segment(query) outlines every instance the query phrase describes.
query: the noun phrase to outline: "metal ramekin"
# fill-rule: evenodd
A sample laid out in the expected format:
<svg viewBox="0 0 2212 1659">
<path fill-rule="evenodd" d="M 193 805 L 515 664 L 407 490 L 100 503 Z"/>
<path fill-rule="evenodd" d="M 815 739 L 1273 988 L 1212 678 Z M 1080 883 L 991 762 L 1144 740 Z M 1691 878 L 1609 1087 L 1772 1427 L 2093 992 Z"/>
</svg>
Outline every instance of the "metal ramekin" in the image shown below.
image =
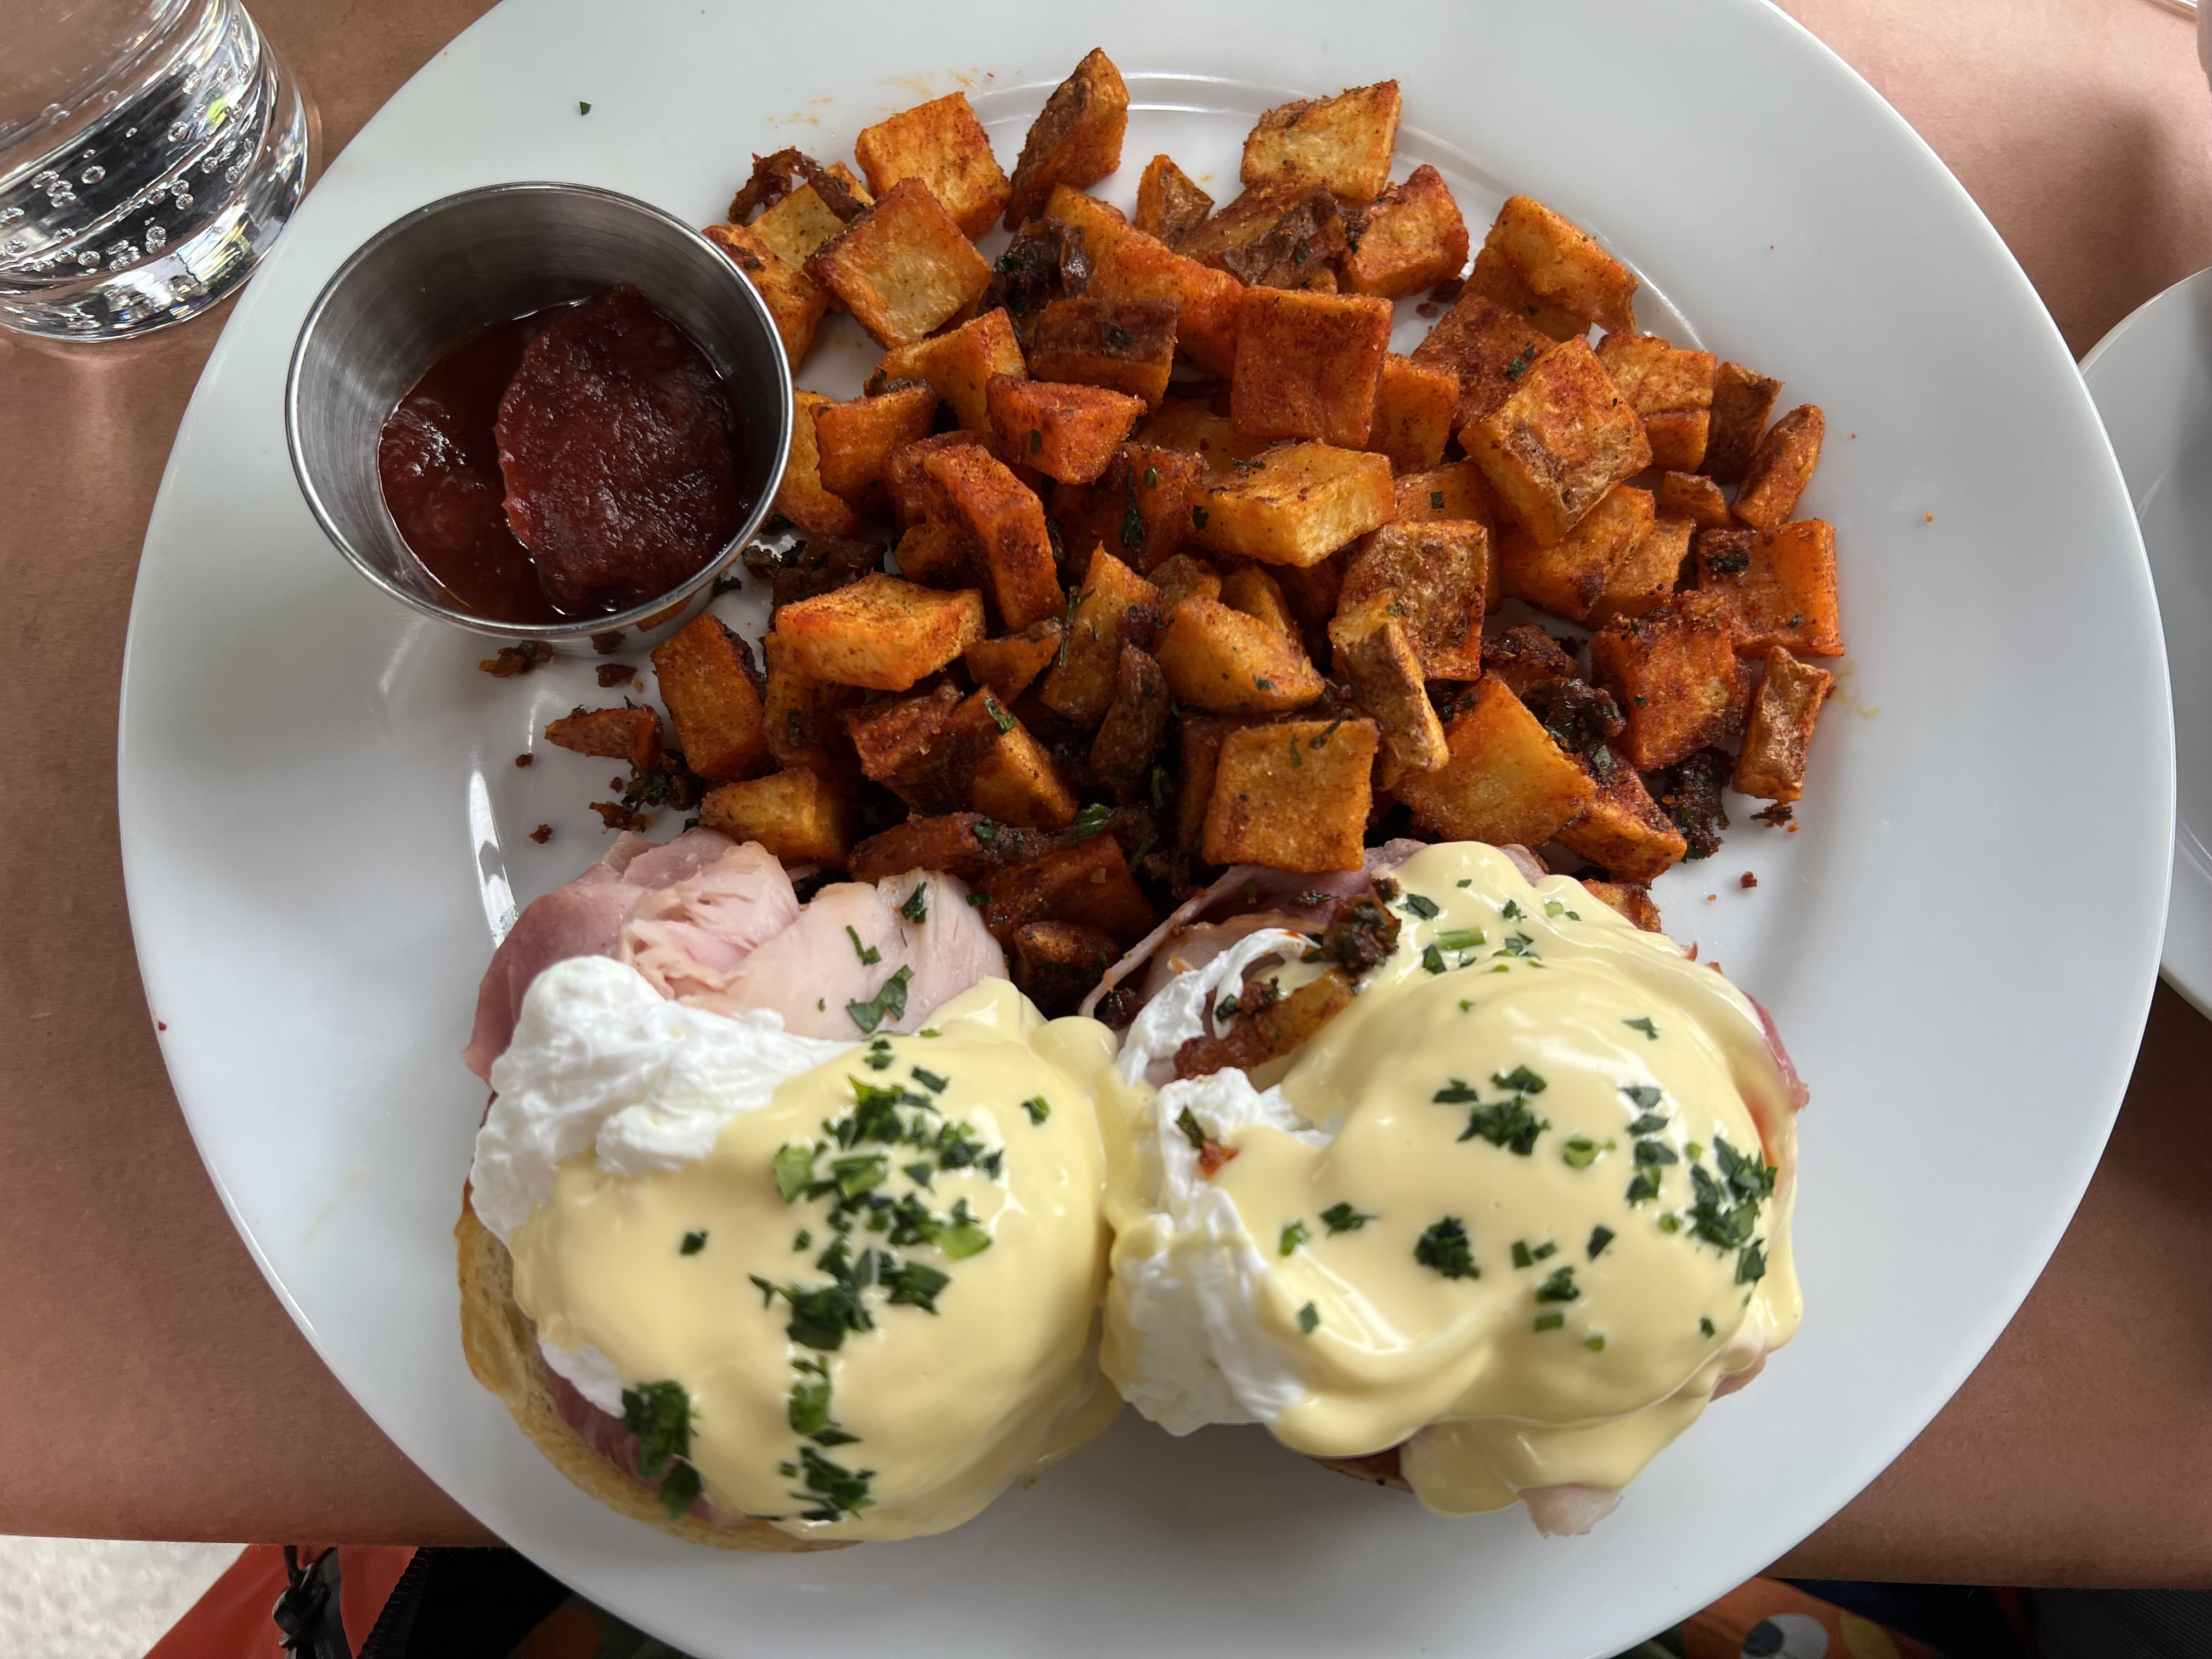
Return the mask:
<svg viewBox="0 0 2212 1659">
<path fill-rule="evenodd" d="M 325 534 L 361 574 L 409 607 L 480 635 L 508 641 L 538 641 L 579 655 L 618 634 L 631 649 L 666 636 L 705 606 L 714 582 L 768 514 L 787 459 L 793 416 L 793 380 L 767 307 L 727 257 L 690 226 L 642 201 L 592 186 L 519 181 L 461 192 L 419 208 L 376 234 L 339 267 L 307 312 L 291 357 L 284 397 L 288 451 L 303 495 Z M 724 378 L 736 417 L 739 477 L 756 505 L 726 547 L 686 582 L 630 611 L 571 623 L 525 623 L 493 621 L 456 608 L 403 541 L 382 496 L 376 458 L 384 420 L 440 351 L 478 328 L 551 304 L 583 298 L 623 282 L 634 285 L 690 335 Z"/>
</svg>

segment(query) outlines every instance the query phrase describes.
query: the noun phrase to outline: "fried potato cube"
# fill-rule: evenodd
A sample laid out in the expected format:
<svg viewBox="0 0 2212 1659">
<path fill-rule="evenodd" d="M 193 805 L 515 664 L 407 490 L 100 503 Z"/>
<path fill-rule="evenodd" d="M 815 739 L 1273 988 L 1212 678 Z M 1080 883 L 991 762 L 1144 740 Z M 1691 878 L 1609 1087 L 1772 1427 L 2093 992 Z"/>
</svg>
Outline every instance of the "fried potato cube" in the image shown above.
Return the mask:
<svg viewBox="0 0 2212 1659">
<path fill-rule="evenodd" d="M 992 269 L 925 185 L 914 178 L 901 181 L 821 247 L 808 263 L 806 274 L 838 297 L 874 340 L 885 349 L 910 344 L 927 337 L 981 295 L 989 283 Z"/>
<path fill-rule="evenodd" d="M 1571 680 L 1577 677 L 1575 660 L 1553 636 L 1536 623 L 1522 623 L 1506 629 L 1484 645 L 1482 664 L 1486 674 L 1498 678 L 1524 699 L 1546 682 Z"/>
<path fill-rule="evenodd" d="M 1591 896 L 1628 920 L 1640 930 L 1654 933 L 1662 932 L 1662 918 L 1646 885 L 1591 879 L 1581 883 Z"/>
<path fill-rule="evenodd" d="M 1073 1014 L 1120 954 L 1115 939 L 1103 930 L 1066 921 L 1042 921 L 1024 924 L 1012 931 L 1012 978 L 1017 988 L 1049 1018 Z"/>
<path fill-rule="evenodd" d="M 1131 233 L 1128 222 L 1120 209 L 1064 184 L 1054 185 L 1047 197 L 1044 216 L 1057 220 L 1083 232 L 1084 246 L 1094 268 L 1104 253 Z"/>
<path fill-rule="evenodd" d="M 1125 231 L 1102 251 L 1086 237 L 1093 264 L 1087 295 L 1103 300 L 1153 299 L 1174 302 L 1177 311 L 1176 343 L 1195 363 L 1212 373 L 1226 375 L 1234 372 L 1243 285 L 1233 274 L 1202 264 L 1140 231 Z"/>
<path fill-rule="evenodd" d="M 1553 210 L 1530 198 L 1518 195 L 1505 201 L 1484 244 L 1507 261 L 1537 298 L 1610 331 L 1632 332 L 1635 327 L 1632 299 L 1639 282 L 1623 264 L 1605 252 L 1593 238 Z"/>
<path fill-rule="evenodd" d="M 1081 550 L 1103 543 L 1145 572 L 1165 560 L 1182 543 L 1190 526 L 1190 507 L 1202 492 L 1206 472 L 1200 457 L 1147 444 L 1130 443 L 1116 451 L 1104 474 L 1088 486 L 1057 485 L 1048 511 L 1060 528 L 1063 574 L 1072 584 L 1079 577 Z"/>
<path fill-rule="evenodd" d="M 951 722 L 957 737 L 970 729 L 983 739 L 970 776 L 968 804 L 974 809 L 1005 823 L 1046 830 L 1062 830 L 1074 820 L 1078 802 L 1048 751 L 989 690 L 974 692 Z"/>
<path fill-rule="evenodd" d="M 1296 709 L 1313 701 L 1322 691 L 1322 679 L 1307 657 L 1301 641 L 1219 601 L 1193 594 L 1182 601 L 1156 641 L 1154 653 L 1176 696 L 1188 707 L 1218 713 L 1267 713 Z"/>
<path fill-rule="evenodd" d="M 860 776 L 856 753 L 840 716 L 860 699 L 860 689 L 813 678 L 797 666 L 788 636 L 772 630 L 762 642 L 767 670 L 763 724 L 772 757 L 781 769 L 810 769 L 851 794 Z"/>
<path fill-rule="evenodd" d="M 1331 966 L 1283 998 L 1253 1010 L 1221 1035 L 1200 1035 L 1180 1043 L 1173 1059 L 1177 1079 L 1208 1075 L 1234 1066 L 1249 1071 L 1289 1054 L 1354 1002 L 1358 988 L 1343 967 Z"/>
<path fill-rule="evenodd" d="M 1347 449 L 1367 446 L 1392 325 L 1390 302 L 1369 297 L 1296 292 L 1255 287 L 1244 293 L 1231 396 L 1231 422 L 1245 437 L 1314 439 Z"/>
<path fill-rule="evenodd" d="M 1125 804 L 1143 793 L 1152 763 L 1164 744 L 1173 704 L 1168 683 L 1156 659 L 1133 645 L 1123 645 L 1118 666 L 1115 696 L 1101 720 L 1087 760 L 1091 781 Z"/>
<path fill-rule="evenodd" d="M 1139 185 L 1133 227 L 1172 246 L 1182 237 L 1202 224 L 1213 208 L 1213 198 L 1187 175 L 1167 155 L 1156 155 L 1144 169 Z"/>
<path fill-rule="evenodd" d="M 1294 640 L 1303 640 L 1302 629 L 1292 613 L 1281 586 L 1268 570 L 1260 566 L 1243 566 L 1221 578 L 1220 600 L 1230 607 L 1268 624 Z"/>
<path fill-rule="evenodd" d="M 832 402 L 818 393 L 796 390 L 790 447 L 784 471 L 774 500 L 773 510 L 803 530 L 817 536 L 849 537 L 861 526 L 861 517 L 849 502 L 825 489 L 820 474 L 818 438 L 815 416 Z"/>
<path fill-rule="evenodd" d="M 658 766 L 663 748 L 659 713 L 651 708 L 625 708 L 588 710 L 578 705 L 569 715 L 550 721 L 544 732 L 548 742 L 580 755 L 626 761 L 635 775 L 649 772 Z"/>
<path fill-rule="evenodd" d="M 1588 333 L 1588 320 L 1538 296 L 1509 259 L 1495 247 L 1486 246 L 1478 249 L 1464 289 L 1496 304 L 1516 319 L 1554 342 L 1579 337 Z"/>
<path fill-rule="evenodd" d="M 896 449 L 885 459 L 884 480 L 894 516 L 902 527 L 927 521 L 933 510 L 942 507 L 942 498 L 926 476 L 926 464 L 931 456 L 952 448 L 983 447 L 988 442 L 984 432 L 963 429 L 933 435 Z"/>
<path fill-rule="evenodd" d="M 1335 264 L 1350 243 L 1341 204 L 1323 185 L 1287 184 L 1257 186 L 1245 191 L 1182 238 L 1176 250 L 1207 266 L 1235 276 L 1249 287 L 1336 292 Z"/>
<path fill-rule="evenodd" d="M 1482 675 L 1481 628 L 1492 563 L 1489 533 L 1474 521 L 1395 522 L 1376 530 L 1363 540 L 1347 563 L 1338 603 L 1339 616 L 1357 611 L 1377 596 L 1389 596 L 1391 614 L 1400 621 L 1428 679 L 1474 680 Z"/>
<path fill-rule="evenodd" d="M 959 687 L 941 682 L 925 693 L 879 700 L 848 710 L 842 718 L 866 777 L 889 788 L 916 812 L 929 814 L 949 812 L 965 805 L 969 783 L 982 750 L 997 729 L 988 721 L 956 731 L 954 721 L 965 700 Z"/>
<path fill-rule="evenodd" d="M 1206 483 L 1213 484 L 1243 476 L 1233 464 L 1255 459 L 1268 447 L 1264 441 L 1238 435 L 1231 419 L 1200 404 L 1170 397 L 1164 399 L 1159 408 L 1140 422 L 1133 435 L 1136 443 L 1195 456 L 1203 465 Z"/>
<path fill-rule="evenodd" d="M 815 406 L 812 412 L 816 429 L 818 472 L 823 488 L 864 509 L 880 501 L 885 463 L 892 451 L 929 436 L 939 400 L 938 391 L 924 380 L 894 383 L 878 395 Z"/>
<path fill-rule="evenodd" d="M 746 644 L 710 612 L 707 611 L 651 653 L 661 697 L 669 712 L 677 744 L 691 769 L 702 778 L 741 780 L 764 769 L 770 759 L 760 678 Z"/>
<path fill-rule="evenodd" d="M 1173 303 L 1162 300 L 1099 297 L 1094 291 L 1076 297 L 1050 301 L 1038 313 L 1027 352 L 1031 373 L 1041 380 L 1106 387 L 1140 398 L 1147 408 L 1158 407 L 1172 370 L 1178 314 Z"/>
<path fill-rule="evenodd" d="M 1760 375 L 1738 364 L 1723 362 L 1717 370 L 1706 452 L 1699 470 L 1719 484 L 1741 481 L 1754 456 L 1783 382 Z"/>
<path fill-rule="evenodd" d="M 1560 343 L 1536 360 L 1520 377 L 1516 390 L 1493 413 L 1461 432 L 1461 441 L 1502 502 L 1539 546 L 1556 545 L 1618 483 L 1650 465 L 1650 450 L 1641 423 L 1585 342 L 1573 340 Z"/>
<path fill-rule="evenodd" d="M 1825 421 L 1820 407 L 1809 404 L 1797 407 L 1775 422 L 1762 439 L 1746 472 L 1733 507 L 1737 520 L 1762 531 L 1773 531 L 1790 520 L 1817 463 L 1824 438 Z"/>
<path fill-rule="evenodd" d="M 1382 747 L 1381 783 L 1388 789 L 1408 772 L 1432 770 L 1444 764 L 1449 757 L 1443 726 L 1426 693 L 1423 665 L 1400 620 L 1389 613 L 1395 596 L 1387 590 L 1336 616 L 1328 627 L 1334 672 L 1350 684 L 1356 701 L 1377 723 Z"/>
<path fill-rule="evenodd" d="M 1364 836 L 1371 805 L 1371 780 L 1378 744 L 1377 726 L 1371 720 L 1292 721 L 1246 727 L 1226 735 L 1218 755 L 1201 842 L 1202 856 L 1212 864 L 1250 863 L 1301 873 L 1358 869 L 1364 860 Z"/>
<path fill-rule="evenodd" d="M 1340 263 L 1346 288 L 1353 293 L 1395 299 L 1410 295 L 1458 275 L 1467 264 L 1470 240 L 1463 217 L 1443 178 L 1431 165 L 1423 164 L 1401 183 L 1388 189 L 1353 220 L 1351 247 Z"/>
<path fill-rule="evenodd" d="M 1102 718 L 1115 694 L 1122 645 L 1149 646 L 1157 621 L 1160 590 L 1100 545 L 1092 551 L 1081 588 L 1070 611 L 1063 655 L 1046 676 L 1037 693 L 1043 705 L 1080 727 L 1092 727 Z"/>
<path fill-rule="evenodd" d="M 887 352 L 871 381 L 917 379 L 927 380 L 951 406 L 963 431 L 991 434 L 987 388 L 991 378 L 1002 375 L 1022 376 L 1028 372 L 1013 324 L 1003 308 L 995 308 L 944 334 Z"/>
<path fill-rule="evenodd" d="M 1793 802 L 1801 798 L 1808 746 L 1821 705 L 1832 689 L 1833 676 L 1823 669 L 1797 661 L 1780 645 L 1770 645 L 1761 653 L 1765 673 L 1752 704 L 1745 736 L 1730 785 L 1737 793 L 1776 802 Z"/>
<path fill-rule="evenodd" d="M 1101 834 L 1029 863 L 984 877 L 983 920 L 987 927 L 1004 944 L 1015 928 L 1037 920 L 1067 921 L 1102 929 L 1124 950 L 1150 932 L 1154 921 L 1151 905 L 1130 872 L 1126 857 L 1115 836 Z"/>
<path fill-rule="evenodd" d="M 1439 769 L 1406 774 L 1392 792 L 1412 810 L 1417 823 L 1441 838 L 1538 847 L 1587 810 L 1596 792 L 1580 764 L 1563 750 L 1515 693 L 1502 680 L 1489 678 L 1478 683 L 1462 709 L 1444 728 L 1450 758 Z"/>
<path fill-rule="evenodd" d="M 1453 421 L 1454 428 L 1464 428 L 1493 413 L 1515 392 L 1525 374 L 1557 343 L 1547 335 L 1470 287 L 1435 325 L 1410 356 L 1413 365 L 1452 373 L 1459 381 L 1460 398 Z"/>
<path fill-rule="evenodd" d="M 970 883 L 1040 856 L 1042 837 L 975 813 L 964 811 L 945 815 L 915 817 L 860 842 L 854 848 L 848 869 L 854 880 L 870 883 L 915 871 L 934 870 L 955 875 Z"/>
<path fill-rule="evenodd" d="M 1594 628 L 1619 617 L 1643 615 L 1674 592 L 1691 547 L 1692 527 L 1687 520 L 1668 516 L 1662 512 L 1613 563 L 1606 578 L 1603 591 L 1584 621 Z"/>
<path fill-rule="evenodd" d="M 988 382 L 987 398 L 1001 453 L 1063 483 L 1088 483 L 1102 476 L 1146 406 L 1143 399 L 1092 385 L 1073 385 L 999 374 Z"/>
<path fill-rule="evenodd" d="M 963 662 L 978 684 L 992 691 L 1002 703 L 1012 705 L 1056 658 L 1063 635 L 1063 625 L 1060 618 L 1048 618 L 1013 634 L 976 642 L 963 653 Z"/>
<path fill-rule="evenodd" d="M 1459 403 L 1460 387 L 1453 370 L 1417 365 L 1407 357 L 1392 353 L 1384 356 L 1366 448 L 1386 456 L 1399 472 L 1433 469 L 1440 464 Z"/>
<path fill-rule="evenodd" d="M 918 179 L 945 208 L 965 236 L 972 240 L 988 233 L 1011 197 L 1011 185 L 993 153 L 989 139 L 963 91 L 907 109 L 859 132 L 853 150 L 873 193 L 882 198 L 903 179 Z"/>
<path fill-rule="evenodd" d="M 805 362 L 832 297 L 802 269 L 787 261 L 752 228 L 733 223 L 708 226 L 703 234 L 735 264 L 766 305 L 789 364 L 794 372 Z"/>
<path fill-rule="evenodd" d="M 1025 137 L 1005 213 L 1006 228 L 1013 231 L 1037 214 L 1055 185 L 1082 189 L 1118 169 L 1128 108 L 1128 93 L 1119 70 L 1101 48 L 1094 48 L 1079 62 L 1073 74 L 1054 88 Z"/>
<path fill-rule="evenodd" d="M 1394 519 L 1397 521 L 1464 520 L 1478 523 L 1494 534 L 1498 517 L 1495 500 L 1479 467 L 1472 461 L 1462 460 L 1398 477 L 1394 488 Z"/>
<path fill-rule="evenodd" d="M 842 868 L 850 854 L 858 819 L 854 805 L 817 773 L 802 768 L 723 785 L 708 793 L 699 805 L 699 823 L 741 842 L 755 842 L 786 864 L 817 864 Z"/>
<path fill-rule="evenodd" d="M 1220 748 L 1231 732 L 1265 720 L 1244 716 L 1212 716 L 1185 711 L 1177 724 L 1179 746 L 1176 825 L 1177 846 L 1194 857 L 1198 857 Z"/>
<path fill-rule="evenodd" d="M 1596 353 L 1622 394 L 1644 421 L 1656 466 L 1689 471 L 1701 464 L 1709 434 L 1710 414 L 1718 361 L 1711 353 L 1680 349 L 1657 336 L 1609 333 L 1600 340 Z"/>
<path fill-rule="evenodd" d="M 1285 103 L 1264 112 L 1246 138 L 1239 177 L 1247 186 L 1291 184 L 1319 185 L 1346 201 L 1370 202 L 1386 188 L 1401 108 L 1401 90 L 1395 80 L 1346 90 L 1331 98 Z"/>
<path fill-rule="evenodd" d="M 1672 764 L 1702 748 L 1735 734 L 1741 728 L 1749 688 L 1747 676 L 1735 655 L 1733 611 L 1725 596 L 1697 592 L 1674 595 L 1639 617 L 1626 617 L 1608 624 L 1592 636 L 1589 646 L 1591 665 L 1600 684 L 1612 695 L 1628 723 L 1616 745 L 1638 771 L 1648 772 Z"/>
<path fill-rule="evenodd" d="M 1002 464 L 981 446 L 939 449 L 925 458 L 922 472 L 945 501 L 944 518 L 963 527 L 981 548 L 989 577 L 989 588 L 1006 628 L 1018 629 L 1059 613 L 1062 599 L 1054 559 L 1041 501 Z"/>
<path fill-rule="evenodd" d="M 817 679 L 887 691 L 903 691 L 949 663 L 984 636 L 981 593 L 972 590 L 951 592 L 927 588 L 887 574 L 875 573 L 845 588 L 782 607 L 776 614 L 775 631 L 787 640 L 792 664 L 800 672 Z"/>
<path fill-rule="evenodd" d="M 1626 763 L 1612 758 L 1608 751 L 1603 764 L 1589 766 L 1597 793 L 1585 813 L 1557 832 L 1555 840 L 1569 851 L 1604 868 L 1611 877 L 1624 882 L 1648 883 L 1683 859 L 1688 848 L 1686 838 L 1651 798 L 1638 775 Z"/>
<path fill-rule="evenodd" d="M 1663 474 L 1656 498 L 1659 514 L 1685 520 L 1698 529 L 1725 529 L 1734 523 L 1728 502 L 1718 484 L 1710 477 L 1701 473 L 1668 471 Z"/>
<path fill-rule="evenodd" d="M 1502 592 L 1574 623 L 1586 622 L 1602 596 L 1616 565 L 1651 531 L 1655 520 L 1654 498 L 1649 491 L 1623 483 L 1613 488 L 1555 544 L 1542 547 L 1518 526 L 1502 532 L 1498 543 L 1498 585 Z"/>
<path fill-rule="evenodd" d="M 1164 627 L 1182 600 L 1194 596 L 1221 600 L 1224 586 L 1224 580 L 1211 564 L 1180 553 L 1167 559 L 1149 574 L 1160 591 L 1156 610 L 1160 625 Z"/>
<path fill-rule="evenodd" d="M 1390 466 L 1385 457 L 1309 442 L 1268 451 L 1264 459 L 1239 469 L 1241 476 L 1212 486 L 1193 510 L 1191 539 L 1209 549 L 1273 563 L 1312 565 L 1390 519 L 1395 507 Z"/>
<path fill-rule="evenodd" d="M 795 270 L 800 270 L 823 244 L 842 230 L 845 221 L 831 210 L 811 184 L 804 183 L 755 218 L 749 228 Z"/>
<path fill-rule="evenodd" d="M 988 571 L 981 547 L 964 527 L 955 524 L 925 521 L 912 525 L 903 532 L 895 550 L 900 575 L 924 586 L 942 589 L 981 588 L 988 581 Z"/>
<path fill-rule="evenodd" d="M 1737 654 L 1749 659 L 1776 645 L 1805 656 L 1832 657 L 1844 655 L 1837 597 L 1833 526 L 1820 520 L 1792 520 L 1772 532 L 1711 531 L 1699 532 L 1696 538 L 1698 588 L 1727 597 L 1737 629 Z"/>
</svg>

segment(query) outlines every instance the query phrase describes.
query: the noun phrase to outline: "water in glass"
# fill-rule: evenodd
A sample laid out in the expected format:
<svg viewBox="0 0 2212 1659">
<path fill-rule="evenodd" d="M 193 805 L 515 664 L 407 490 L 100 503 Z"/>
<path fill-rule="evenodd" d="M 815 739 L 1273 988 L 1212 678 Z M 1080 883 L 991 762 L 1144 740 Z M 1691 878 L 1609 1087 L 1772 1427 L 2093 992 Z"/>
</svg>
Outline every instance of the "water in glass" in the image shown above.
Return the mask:
<svg viewBox="0 0 2212 1659">
<path fill-rule="evenodd" d="M 243 7 L 234 0 L 46 0 L 9 23 L 0 59 L 0 325 L 43 336 L 92 340 L 127 337 L 198 314 L 242 283 L 289 217 L 305 189 L 307 123 L 299 89 Z"/>
</svg>

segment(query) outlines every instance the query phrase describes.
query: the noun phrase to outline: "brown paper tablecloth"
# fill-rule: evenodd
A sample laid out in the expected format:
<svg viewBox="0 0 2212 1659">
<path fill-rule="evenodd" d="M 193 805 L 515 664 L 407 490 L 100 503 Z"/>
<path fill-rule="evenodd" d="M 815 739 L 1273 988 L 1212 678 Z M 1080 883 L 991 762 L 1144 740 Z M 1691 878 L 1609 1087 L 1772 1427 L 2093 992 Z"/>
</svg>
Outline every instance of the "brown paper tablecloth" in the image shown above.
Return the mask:
<svg viewBox="0 0 2212 1659">
<path fill-rule="evenodd" d="M 155 1052 L 129 939 L 114 828 L 113 748 L 118 673 L 137 554 L 177 421 L 220 325 L 215 317 L 131 346 L 66 349 L 0 336 L 0 627 L 9 648 L 9 717 L 0 720 L 0 779 L 12 793 L 0 880 L 0 1531 L 225 1540 L 477 1542 L 488 1535 L 383 1438 L 316 1359 L 251 1265 L 195 1156 Z M 1873 1487 L 1782 1564 L 1796 1574 L 2000 1583 L 2212 1585 L 2212 1026 L 2161 989 L 2120 1124 L 2088 1196 L 2049 1269 L 2004 1337 L 1947 1410 Z M 2212 259 L 2212 109 L 2186 21 L 2151 0 L 1791 0 L 1788 8 L 1867 76 L 1942 155 L 2011 244 L 2078 353 L 2142 301 Z M 256 0 L 253 9 L 318 100 L 327 155 L 483 6 L 481 0 Z"/>
</svg>

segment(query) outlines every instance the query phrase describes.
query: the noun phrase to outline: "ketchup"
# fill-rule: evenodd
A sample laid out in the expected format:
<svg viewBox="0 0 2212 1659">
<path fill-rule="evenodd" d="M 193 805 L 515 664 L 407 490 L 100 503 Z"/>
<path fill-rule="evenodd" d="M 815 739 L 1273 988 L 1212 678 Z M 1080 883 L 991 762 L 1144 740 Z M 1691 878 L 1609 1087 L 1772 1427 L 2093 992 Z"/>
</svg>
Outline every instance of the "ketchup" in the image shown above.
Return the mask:
<svg viewBox="0 0 2212 1659">
<path fill-rule="evenodd" d="M 444 351 L 394 409 L 379 436 L 379 474 L 386 501 L 402 538 L 458 607 L 492 620 L 540 623 L 594 619 L 649 603 L 704 568 L 733 536 L 750 505 L 736 477 L 744 437 L 721 380 L 699 347 L 635 289 L 621 284 L 586 301 L 544 308 L 480 330 Z"/>
</svg>

